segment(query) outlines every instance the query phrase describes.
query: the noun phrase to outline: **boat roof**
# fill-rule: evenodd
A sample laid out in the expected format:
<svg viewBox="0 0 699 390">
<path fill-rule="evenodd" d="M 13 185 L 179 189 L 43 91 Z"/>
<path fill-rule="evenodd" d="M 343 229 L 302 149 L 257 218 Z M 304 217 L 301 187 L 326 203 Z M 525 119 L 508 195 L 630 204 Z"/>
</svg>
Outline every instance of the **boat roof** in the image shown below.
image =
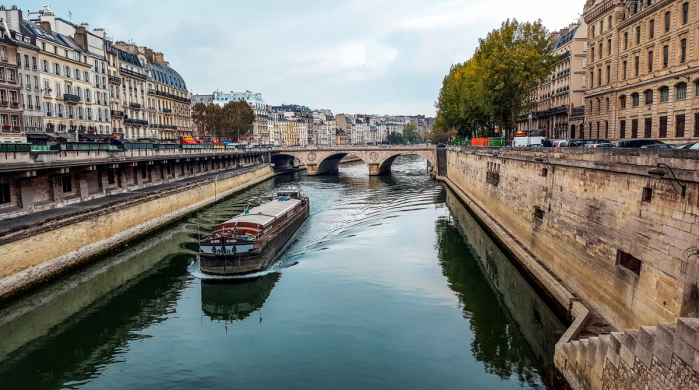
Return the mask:
<svg viewBox="0 0 699 390">
<path fill-rule="evenodd" d="M 295 199 L 288 199 L 283 201 L 275 200 L 261 205 L 250 210 L 247 215 L 243 214 L 239 215 L 232 219 L 223 223 L 222 225 L 240 223 L 251 223 L 261 225 L 264 227 L 271 223 L 278 218 L 289 212 L 302 202 L 301 200 Z"/>
</svg>

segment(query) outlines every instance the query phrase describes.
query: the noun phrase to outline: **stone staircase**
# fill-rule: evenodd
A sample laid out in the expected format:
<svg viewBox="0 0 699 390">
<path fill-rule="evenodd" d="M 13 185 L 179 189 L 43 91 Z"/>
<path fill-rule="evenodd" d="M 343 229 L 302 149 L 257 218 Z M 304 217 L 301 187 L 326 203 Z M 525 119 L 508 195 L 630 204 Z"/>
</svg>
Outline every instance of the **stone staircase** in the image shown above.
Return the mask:
<svg viewBox="0 0 699 390">
<path fill-rule="evenodd" d="M 691 318 L 679 318 L 676 324 L 661 324 L 657 326 L 642 327 L 638 330 L 618 332 L 580 340 L 568 341 L 563 340 L 557 344 L 554 358 L 556 366 L 564 375 L 573 389 L 595 390 L 602 389 L 699 389 L 699 319 Z"/>
</svg>

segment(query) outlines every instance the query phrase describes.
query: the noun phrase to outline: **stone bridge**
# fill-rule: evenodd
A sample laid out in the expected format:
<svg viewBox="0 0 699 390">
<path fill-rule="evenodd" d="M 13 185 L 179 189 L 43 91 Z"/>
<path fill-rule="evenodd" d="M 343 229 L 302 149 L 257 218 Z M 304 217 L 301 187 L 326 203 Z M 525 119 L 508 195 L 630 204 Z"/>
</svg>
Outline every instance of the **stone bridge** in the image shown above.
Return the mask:
<svg viewBox="0 0 699 390">
<path fill-rule="evenodd" d="M 273 150 L 271 159 L 275 166 L 287 166 L 295 159 L 305 166 L 309 175 L 316 175 L 336 172 L 342 159 L 348 155 L 355 156 L 363 161 L 368 167 L 371 176 L 390 174 L 393 161 L 401 155 L 415 155 L 425 158 L 432 167 L 437 167 L 437 158 L 436 147 L 432 145 L 406 145 L 384 146 L 360 146 L 347 145 L 343 146 L 319 147 L 307 147 L 301 148 L 297 147 L 281 148 Z"/>
</svg>

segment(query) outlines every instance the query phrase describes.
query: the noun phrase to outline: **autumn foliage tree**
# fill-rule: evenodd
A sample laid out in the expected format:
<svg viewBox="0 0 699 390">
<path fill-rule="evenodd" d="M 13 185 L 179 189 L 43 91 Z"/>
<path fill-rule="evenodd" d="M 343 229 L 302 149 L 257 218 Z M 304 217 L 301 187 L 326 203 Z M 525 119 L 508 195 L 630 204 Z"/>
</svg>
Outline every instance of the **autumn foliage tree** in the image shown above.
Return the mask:
<svg viewBox="0 0 699 390">
<path fill-rule="evenodd" d="M 459 135 L 471 138 L 493 136 L 496 125 L 503 129 L 513 129 L 518 116 L 528 112 L 533 107 L 532 92 L 553 71 L 557 58 L 551 54 L 554 42 L 552 36 L 540 21 L 532 23 L 520 23 L 515 19 L 507 19 L 500 28 L 489 33 L 485 39 L 480 39 L 478 48 L 472 58 L 464 63 L 452 66 L 449 73 L 444 79 L 436 107 L 438 112 L 433 128 L 435 132 L 457 131 Z"/>
</svg>

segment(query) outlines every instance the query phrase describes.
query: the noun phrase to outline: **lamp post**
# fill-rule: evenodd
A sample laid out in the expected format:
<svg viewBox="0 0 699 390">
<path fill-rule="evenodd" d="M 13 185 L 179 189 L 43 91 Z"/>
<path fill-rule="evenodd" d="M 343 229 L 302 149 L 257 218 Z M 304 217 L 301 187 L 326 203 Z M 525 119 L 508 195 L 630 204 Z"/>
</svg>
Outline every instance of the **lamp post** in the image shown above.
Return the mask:
<svg viewBox="0 0 699 390">
<path fill-rule="evenodd" d="M 662 163 L 658 163 L 656 168 L 653 168 L 648 171 L 649 175 L 661 179 L 668 175 L 668 177 L 671 181 L 672 186 L 676 193 L 682 197 L 686 197 L 686 190 L 687 186 L 680 183 L 673 171 L 667 164 Z M 678 192 L 677 186 L 681 189 Z M 666 169 L 662 168 L 665 167 Z"/>
</svg>

